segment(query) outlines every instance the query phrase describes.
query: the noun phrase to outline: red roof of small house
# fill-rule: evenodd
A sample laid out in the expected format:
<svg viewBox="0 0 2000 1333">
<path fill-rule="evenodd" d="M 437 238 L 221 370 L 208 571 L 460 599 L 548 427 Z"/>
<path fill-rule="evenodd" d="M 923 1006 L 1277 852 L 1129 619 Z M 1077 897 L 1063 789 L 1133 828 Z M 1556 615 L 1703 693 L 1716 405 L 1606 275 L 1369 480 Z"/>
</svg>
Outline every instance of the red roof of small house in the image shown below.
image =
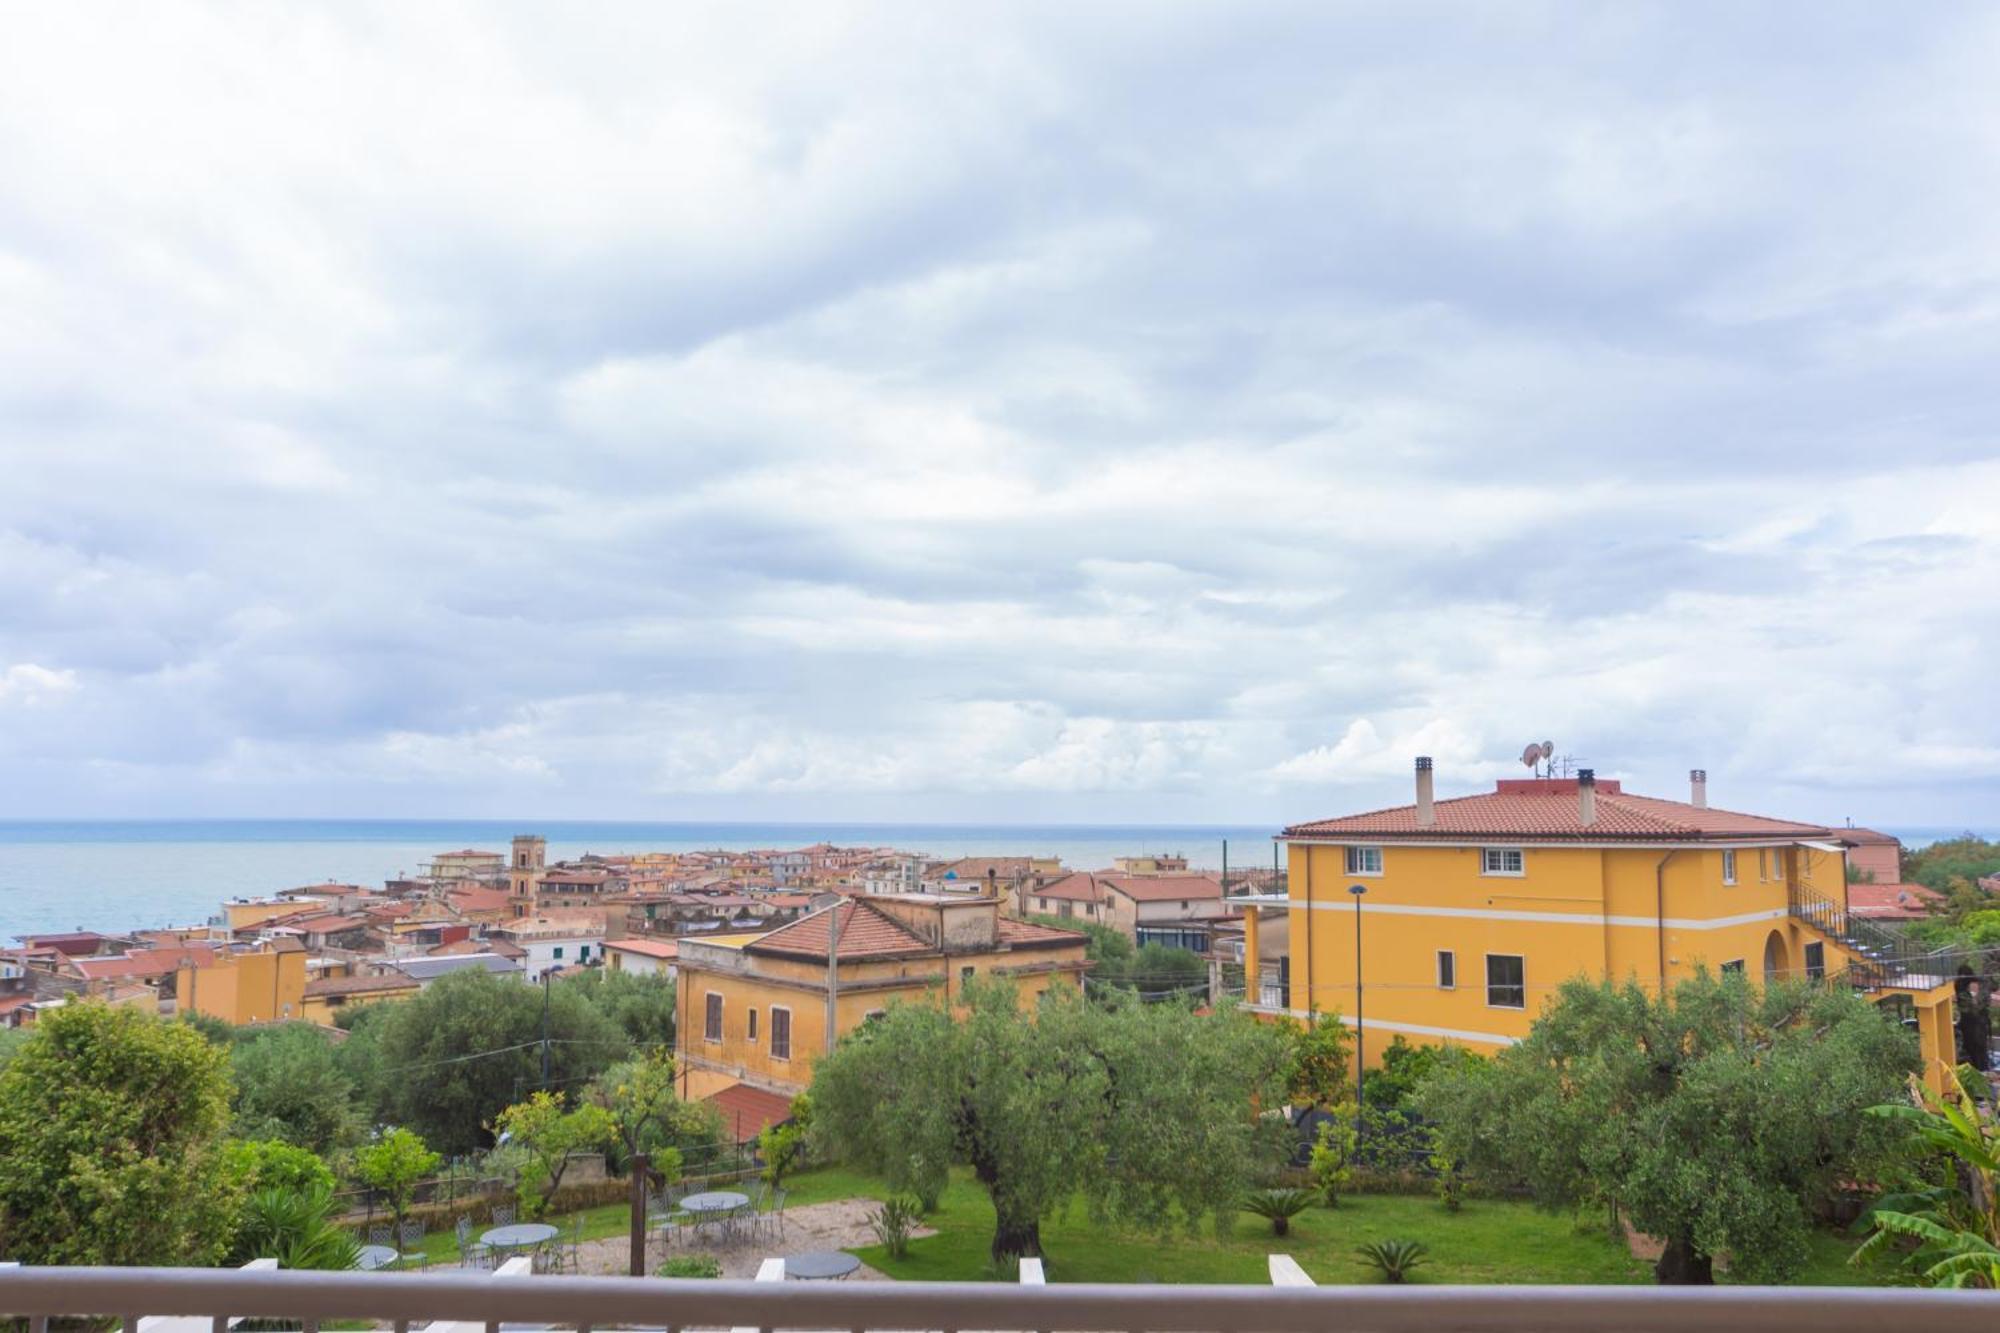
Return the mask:
<svg viewBox="0 0 2000 1333">
<path fill-rule="evenodd" d="M 89 955 L 97 951 L 112 938 L 93 931 L 71 932 L 21 936 L 17 937 L 23 945 L 32 948 L 47 948 L 69 956 Z"/>
<path fill-rule="evenodd" d="M 790 1099 L 780 1094 L 738 1083 L 724 1088 L 704 1099 L 720 1111 L 736 1142 L 743 1143 L 755 1140 L 765 1127 L 791 1119 Z"/>
<path fill-rule="evenodd" d="M 477 887 L 450 890 L 446 896 L 447 902 L 455 909 L 463 913 L 500 911 L 509 910 L 513 899 L 506 890 Z"/>
<path fill-rule="evenodd" d="M 1852 883 L 1847 886 L 1849 912 L 1854 916 L 1877 920 L 1921 920 L 1931 915 L 1930 905 L 1942 901 L 1942 895 L 1923 885 L 1911 883 Z"/>
<path fill-rule="evenodd" d="M 1002 916 L 999 921 L 998 932 L 999 942 L 1014 949 L 1063 947 L 1068 946 L 1084 947 L 1089 938 L 1081 932 L 1062 929 Z"/>
<path fill-rule="evenodd" d="M 1688 842 L 1835 837 L 1826 827 L 1623 793 L 1618 780 L 1601 779 L 1596 782 L 1596 820 L 1583 825 L 1576 779 L 1502 779 L 1493 793 L 1435 801 L 1433 823 L 1419 826 L 1413 804 L 1286 827 L 1283 838 L 1518 839 L 1585 841 Z"/>
<path fill-rule="evenodd" d="M 833 909 L 816 912 L 770 932 L 744 946 L 746 952 L 792 954 L 824 959 L 828 951 L 828 924 L 834 910 L 841 913 L 837 955 L 844 959 L 938 953 L 938 949 L 871 904 L 847 900 Z"/>
<path fill-rule="evenodd" d="M 394 973 L 386 975 L 321 978 L 305 983 L 304 994 L 309 997 L 318 997 L 411 991 L 419 989 L 419 984 L 406 974 Z"/>
<path fill-rule="evenodd" d="M 1886 846 L 1900 846 L 1900 840 L 1892 835 L 1864 828 L 1847 827 L 1834 830 L 1839 840 L 1851 846 L 1881 845 Z"/>
<path fill-rule="evenodd" d="M 661 959 L 675 959 L 678 955 L 678 941 L 673 939 L 630 938 L 620 940 L 608 941 L 604 947 Z"/>
<path fill-rule="evenodd" d="M 1223 895 L 1219 879 L 1210 876 L 1190 874 L 1140 875 L 1113 872 L 1099 874 L 1099 878 L 1111 890 L 1136 901 L 1220 900 Z"/>
</svg>

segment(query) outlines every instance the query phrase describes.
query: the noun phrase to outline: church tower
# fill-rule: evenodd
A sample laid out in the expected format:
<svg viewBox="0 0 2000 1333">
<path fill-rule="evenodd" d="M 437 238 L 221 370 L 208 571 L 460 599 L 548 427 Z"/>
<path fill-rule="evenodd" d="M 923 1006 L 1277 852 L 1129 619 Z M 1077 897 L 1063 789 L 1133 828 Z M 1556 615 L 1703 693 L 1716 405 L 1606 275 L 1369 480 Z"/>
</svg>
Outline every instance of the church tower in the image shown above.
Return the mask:
<svg viewBox="0 0 2000 1333">
<path fill-rule="evenodd" d="M 518 917 L 533 915 L 537 892 L 537 885 L 546 869 L 546 839 L 536 835 L 520 835 L 512 838 L 512 850 L 508 870 L 509 892 L 512 898 L 514 914 Z"/>
</svg>

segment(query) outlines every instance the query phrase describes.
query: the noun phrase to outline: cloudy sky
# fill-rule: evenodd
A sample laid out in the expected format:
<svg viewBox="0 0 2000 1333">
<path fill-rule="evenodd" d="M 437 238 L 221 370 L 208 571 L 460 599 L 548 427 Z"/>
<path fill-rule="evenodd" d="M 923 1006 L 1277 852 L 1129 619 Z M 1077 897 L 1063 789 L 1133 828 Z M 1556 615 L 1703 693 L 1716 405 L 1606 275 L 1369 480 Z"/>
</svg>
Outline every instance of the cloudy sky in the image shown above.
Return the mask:
<svg viewBox="0 0 2000 1333">
<path fill-rule="evenodd" d="M 39 5 L 15 10 L 0 48 L 0 815 L 516 815 L 1275 823 L 1405 799 L 1411 755 L 1435 754 L 1443 792 L 1518 773 L 1521 744 L 1544 737 L 1645 789 L 1676 796 L 1700 763 L 1720 805 L 1884 824 L 2000 825 L 2000 18 L 1982 5 L 1336 6 L 1300 5 L 496 6 Z"/>
</svg>

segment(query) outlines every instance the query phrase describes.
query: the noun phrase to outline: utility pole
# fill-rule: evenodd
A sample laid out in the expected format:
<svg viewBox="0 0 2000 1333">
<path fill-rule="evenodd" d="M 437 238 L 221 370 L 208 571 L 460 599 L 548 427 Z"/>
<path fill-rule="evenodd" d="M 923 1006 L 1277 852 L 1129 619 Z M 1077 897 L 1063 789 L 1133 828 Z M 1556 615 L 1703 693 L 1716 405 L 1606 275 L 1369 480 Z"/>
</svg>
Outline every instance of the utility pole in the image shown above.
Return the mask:
<svg viewBox="0 0 2000 1333">
<path fill-rule="evenodd" d="M 827 991 L 825 1022 L 825 1050 L 829 1055 L 834 1051 L 837 1035 L 837 1000 L 839 984 L 837 950 L 841 924 L 841 908 L 845 902 L 837 902 L 828 910 Z"/>
<path fill-rule="evenodd" d="M 550 1079 L 550 1049 L 549 1026 L 550 988 L 551 973 L 545 970 L 542 976 L 544 995 L 541 1020 L 541 1045 L 540 1082 L 543 1089 L 548 1087 Z"/>
</svg>

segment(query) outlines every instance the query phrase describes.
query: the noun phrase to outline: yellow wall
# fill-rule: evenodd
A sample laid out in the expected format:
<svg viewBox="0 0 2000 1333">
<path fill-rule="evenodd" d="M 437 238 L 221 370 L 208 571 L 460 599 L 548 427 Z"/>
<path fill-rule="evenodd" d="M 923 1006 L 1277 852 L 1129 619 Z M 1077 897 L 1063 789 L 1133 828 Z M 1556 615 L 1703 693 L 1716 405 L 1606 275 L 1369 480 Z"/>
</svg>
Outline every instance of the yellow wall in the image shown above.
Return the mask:
<svg viewBox="0 0 2000 1333">
<path fill-rule="evenodd" d="M 319 909 L 325 905 L 318 900 L 287 899 L 270 902 L 224 902 L 223 907 L 229 930 L 233 932 L 273 919 Z"/>
<path fill-rule="evenodd" d="M 1483 875 L 1481 848 L 1384 845 L 1380 875 L 1348 874 L 1345 846 L 1289 845 L 1292 925 L 1290 1009 L 1333 1013 L 1355 1021 L 1356 917 L 1352 884 L 1364 884 L 1360 924 L 1366 1061 L 1373 1065 L 1394 1034 L 1416 1042 L 1449 1040 L 1487 1051 L 1522 1037 L 1555 988 L 1570 977 L 1632 979 L 1654 988 L 1740 959 L 1752 979 L 1766 976 L 1767 948 L 1778 975 L 1803 976 L 1805 944 L 1821 939 L 1829 973 L 1847 966 L 1843 950 L 1788 914 L 1787 875 L 1835 903 L 1845 901 L 1844 860 L 1838 855 L 1794 846 L 1776 863 L 1752 848 L 1737 849 L 1735 883 L 1725 883 L 1721 849 L 1524 847 L 1521 876 Z M 1485 962 L 1489 954 L 1521 956 L 1526 993 L 1522 1009 L 1489 1004 Z M 1945 1015 L 1930 1018 L 1924 1053 L 1932 1068 L 1950 1059 L 1949 986 L 1939 994 L 1911 994 L 1919 1009 L 1945 1004 Z M 1455 955 L 1455 988 L 1439 986 L 1439 950 Z"/>
<path fill-rule="evenodd" d="M 413 981 L 407 989 L 369 992 L 346 995 L 316 995 L 303 997 L 299 1013 L 300 1018 L 330 1026 L 334 1025 L 337 1016 L 343 1011 L 374 1003 L 408 999 L 420 993 L 421 987 Z"/>
<path fill-rule="evenodd" d="M 176 981 L 177 1013 L 201 1013 L 235 1024 L 303 1017 L 303 994 L 305 982 L 305 954 L 299 951 L 265 952 L 222 955 L 207 965 L 179 969 Z"/>
<path fill-rule="evenodd" d="M 826 1048 L 825 966 L 807 961 L 749 956 L 756 975 L 718 970 L 690 960 L 685 954 L 680 961 L 677 986 L 679 1046 L 685 1057 L 685 1097 L 700 1098 L 740 1081 L 792 1093 L 810 1086 L 812 1065 Z M 897 1002 L 940 1002 L 948 989 L 954 1003 L 961 992 L 965 967 L 982 977 L 999 971 L 1016 982 L 1024 1010 L 1032 1007 L 1041 993 L 1057 986 L 1076 988 L 1084 953 L 1082 941 L 1074 948 L 842 963 L 835 1033 L 841 1037 L 861 1026 L 869 1014 Z M 770 1049 L 770 1009 L 775 1006 L 791 1009 L 791 1058 L 773 1059 Z M 706 995 L 712 991 L 723 996 L 723 1037 L 718 1043 L 705 1040 Z M 749 1013 L 757 1010 L 757 1038 L 748 1038 Z M 1041 970 L 1053 963 L 1067 964 L 1069 970 Z"/>
</svg>

